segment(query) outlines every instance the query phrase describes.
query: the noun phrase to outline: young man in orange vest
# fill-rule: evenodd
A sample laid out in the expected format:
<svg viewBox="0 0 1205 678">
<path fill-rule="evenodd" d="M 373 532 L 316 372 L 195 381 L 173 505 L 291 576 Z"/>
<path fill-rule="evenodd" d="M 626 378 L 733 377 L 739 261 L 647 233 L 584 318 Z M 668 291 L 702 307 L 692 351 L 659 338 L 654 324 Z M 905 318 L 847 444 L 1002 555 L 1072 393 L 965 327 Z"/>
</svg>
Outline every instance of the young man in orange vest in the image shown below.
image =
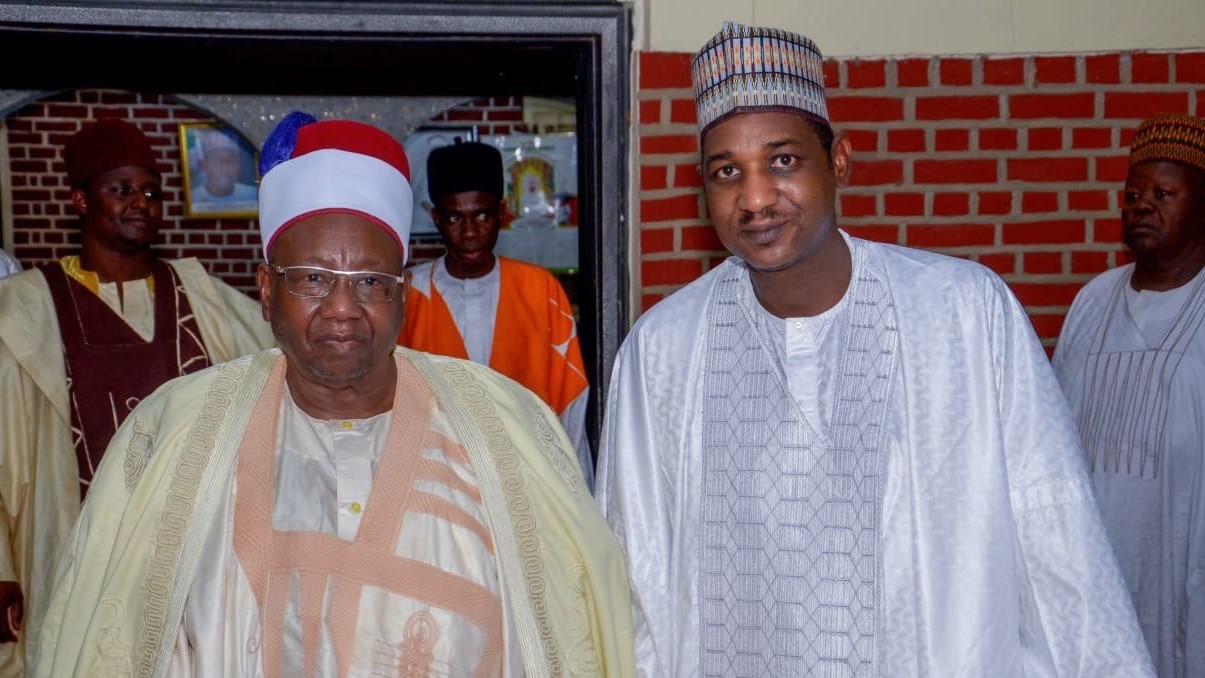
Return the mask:
<svg viewBox="0 0 1205 678">
<path fill-rule="evenodd" d="M 503 171 L 500 151 L 490 145 L 457 140 L 455 144 L 433 150 L 426 163 L 432 217 L 448 250 L 443 257 L 414 267 L 399 344 L 423 351 L 467 359 L 484 364 L 513 379 L 538 395 L 556 412 L 575 447 L 586 481 L 593 486 L 593 460 L 585 428 L 588 387 L 573 312 L 565 291 L 555 277 L 542 267 L 495 255 L 503 205 Z"/>
</svg>

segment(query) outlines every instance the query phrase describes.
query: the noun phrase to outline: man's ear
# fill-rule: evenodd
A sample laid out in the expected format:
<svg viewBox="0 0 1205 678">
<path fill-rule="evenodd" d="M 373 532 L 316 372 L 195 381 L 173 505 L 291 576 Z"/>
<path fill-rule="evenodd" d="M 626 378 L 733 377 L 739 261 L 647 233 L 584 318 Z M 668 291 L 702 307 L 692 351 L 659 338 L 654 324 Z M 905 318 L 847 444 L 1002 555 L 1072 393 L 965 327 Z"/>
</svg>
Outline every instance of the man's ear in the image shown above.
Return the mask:
<svg viewBox="0 0 1205 678">
<path fill-rule="evenodd" d="M 88 208 L 86 191 L 80 188 L 76 188 L 71 190 L 71 202 L 78 215 L 83 216 L 87 214 Z"/>
<path fill-rule="evenodd" d="M 852 147 L 848 137 L 843 133 L 836 133 L 831 149 L 831 155 L 836 182 L 838 187 L 844 187 L 848 185 L 851 174 L 852 165 L 851 161 Z"/>
<path fill-rule="evenodd" d="M 274 273 L 267 263 L 261 263 L 257 270 L 257 283 L 259 290 L 262 317 L 266 321 L 271 322 L 272 277 Z"/>
</svg>

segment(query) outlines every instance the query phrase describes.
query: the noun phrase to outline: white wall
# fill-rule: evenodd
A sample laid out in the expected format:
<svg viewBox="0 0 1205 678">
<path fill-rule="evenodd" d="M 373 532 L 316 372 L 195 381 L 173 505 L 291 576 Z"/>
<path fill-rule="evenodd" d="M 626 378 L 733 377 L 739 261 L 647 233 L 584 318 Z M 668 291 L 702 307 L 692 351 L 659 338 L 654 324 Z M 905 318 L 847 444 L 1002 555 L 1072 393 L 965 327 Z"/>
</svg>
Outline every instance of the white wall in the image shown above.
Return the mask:
<svg viewBox="0 0 1205 678">
<path fill-rule="evenodd" d="M 1043 53 L 1205 48 L 1205 0 L 825 0 L 633 0 L 637 50 L 694 53 L 729 19 L 748 24 L 774 26 L 800 32 L 814 39 L 825 56 L 840 57 L 860 56 Z"/>
</svg>

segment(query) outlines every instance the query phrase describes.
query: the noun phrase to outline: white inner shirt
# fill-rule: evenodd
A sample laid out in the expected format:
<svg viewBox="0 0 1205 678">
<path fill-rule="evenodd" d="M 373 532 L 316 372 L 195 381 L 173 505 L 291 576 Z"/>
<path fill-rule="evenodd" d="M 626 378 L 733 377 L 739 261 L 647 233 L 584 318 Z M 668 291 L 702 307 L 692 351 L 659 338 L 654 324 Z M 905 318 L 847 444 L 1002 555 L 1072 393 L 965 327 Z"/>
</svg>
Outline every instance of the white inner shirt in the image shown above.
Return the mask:
<svg viewBox="0 0 1205 678">
<path fill-rule="evenodd" d="M 491 271 L 484 276 L 477 278 L 460 279 L 453 276 L 447 271 L 445 255 L 433 265 L 433 283 L 440 292 L 463 339 L 469 359 L 479 364 L 488 365 L 490 361 L 500 286 L 500 269 L 496 260 Z"/>
<path fill-rule="evenodd" d="M 1124 285 L 1126 306 L 1146 344 L 1153 348 L 1161 345 L 1168 330 L 1177 317 L 1194 286 L 1195 277 L 1179 287 L 1164 291 L 1134 289 L 1131 284 Z"/>
<path fill-rule="evenodd" d="M 758 302 L 751 288 L 743 287 L 742 302 L 753 309 L 754 324 L 764 345 L 770 348 L 771 358 L 784 371 L 789 391 L 815 433 L 827 436 L 834 398 L 832 390 L 840 353 L 842 332 L 835 322 L 845 304 L 848 292 L 831 308 L 815 316 L 807 317 L 779 318 L 768 311 Z"/>
<path fill-rule="evenodd" d="M 297 406 L 290 395 L 282 399 L 278 436 L 280 450 L 277 462 L 273 521 L 275 529 L 283 531 L 310 531 L 336 535 L 349 542 L 356 536 L 371 489 L 380 454 L 390 428 L 391 412 L 385 412 L 367 419 L 323 420 L 311 417 Z"/>
</svg>

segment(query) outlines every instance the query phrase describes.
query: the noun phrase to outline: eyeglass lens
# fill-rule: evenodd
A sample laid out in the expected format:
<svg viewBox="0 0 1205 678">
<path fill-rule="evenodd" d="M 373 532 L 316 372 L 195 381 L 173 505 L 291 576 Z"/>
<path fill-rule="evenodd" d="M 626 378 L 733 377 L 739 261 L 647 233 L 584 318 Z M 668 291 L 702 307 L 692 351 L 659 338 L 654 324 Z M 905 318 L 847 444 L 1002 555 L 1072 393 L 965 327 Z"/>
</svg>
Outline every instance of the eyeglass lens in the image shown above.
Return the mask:
<svg viewBox="0 0 1205 678">
<path fill-rule="evenodd" d="M 325 297 L 334 289 L 339 277 L 347 277 L 353 299 L 365 302 L 382 302 L 391 300 L 396 293 L 399 283 L 395 277 L 375 272 L 337 273 L 318 268 L 304 267 L 286 267 L 283 272 L 288 290 L 297 295 L 309 297 Z"/>
</svg>

